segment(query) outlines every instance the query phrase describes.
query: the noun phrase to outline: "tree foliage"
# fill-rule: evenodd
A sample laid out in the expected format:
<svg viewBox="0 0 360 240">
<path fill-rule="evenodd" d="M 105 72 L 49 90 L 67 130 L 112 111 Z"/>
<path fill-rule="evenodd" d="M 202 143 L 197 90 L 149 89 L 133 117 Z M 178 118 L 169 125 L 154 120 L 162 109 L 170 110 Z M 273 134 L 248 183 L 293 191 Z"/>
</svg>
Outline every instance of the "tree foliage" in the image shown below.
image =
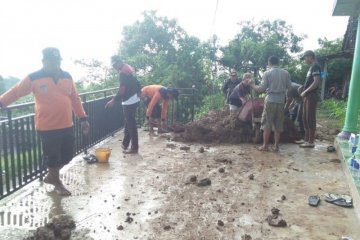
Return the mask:
<svg viewBox="0 0 360 240">
<path fill-rule="evenodd" d="M 143 85 L 150 84 L 160 84 L 171 87 L 186 88 L 191 88 L 194 84 L 198 89 L 202 89 L 206 83 L 206 79 L 211 79 L 211 63 L 210 58 L 211 50 L 208 44 L 201 43 L 199 39 L 188 35 L 177 23 L 175 20 L 164 17 L 158 17 L 153 10 L 148 12 L 144 12 L 142 21 L 138 21 L 133 25 L 124 27 L 123 32 L 123 38 L 120 44 L 119 53 L 126 61 L 135 67 Z"/>
<path fill-rule="evenodd" d="M 339 87 L 344 83 L 346 77 L 350 77 L 350 73 L 352 65 L 352 59 L 340 57 L 338 58 L 332 59 L 328 61 L 327 71 L 326 86 L 328 87 L 332 85 L 335 85 Z M 315 53 L 319 56 L 324 56 L 339 53 L 342 51 L 342 45 L 343 39 L 338 39 L 331 41 L 326 38 L 318 40 L 320 47 Z"/>
<path fill-rule="evenodd" d="M 291 54 L 297 53 L 302 50 L 300 44 L 304 37 L 296 35 L 293 31 L 292 26 L 286 24 L 286 22 L 282 20 L 275 20 L 273 21 L 265 20 L 258 23 L 251 21 L 244 21 L 239 23 L 240 31 L 229 43 L 229 44 L 221 49 L 223 57 L 220 60 L 221 64 L 238 71 L 252 69 L 260 69 L 265 70 L 267 65 L 267 59 L 272 55 L 278 56 L 286 66 L 291 60 Z"/>
</svg>

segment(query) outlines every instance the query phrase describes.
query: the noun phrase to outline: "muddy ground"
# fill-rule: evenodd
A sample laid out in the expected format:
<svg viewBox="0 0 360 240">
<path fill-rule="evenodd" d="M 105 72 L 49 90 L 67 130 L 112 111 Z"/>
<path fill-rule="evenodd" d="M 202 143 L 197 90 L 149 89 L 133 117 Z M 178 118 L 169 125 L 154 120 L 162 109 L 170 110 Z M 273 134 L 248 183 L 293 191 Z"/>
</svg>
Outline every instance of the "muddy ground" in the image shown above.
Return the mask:
<svg viewBox="0 0 360 240">
<path fill-rule="evenodd" d="M 221 144 L 187 143 L 171 141 L 172 136 L 167 134 L 150 138 L 147 132 L 140 131 L 140 154 L 130 156 L 122 154 L 120 146 L 122 136 L 121 132 L 102 145 L 113 149 L 109 163 L 87 164 L 79 155 L 62 173 L 62 178 L 74 195 L 67 197 L 57 197 L 50 186 L 37 182 L 29 186 L 19 193 L 0 203 L 0 223 L 1 239 L 23 239 L 30 229 L 45 225 L 53 217 L 63 213 L 72 216 L 76 224 L 71 239 L 147 239 L 151 240 L 188 239 L 199 239 L 210 240 L 221 239 L 294 240 L 298 239 L 337 240 L 344 236 L 350 236 L 354 239 L 360 239 L 360 229 L 354 209 L 343 208 L 327 203 L 323 199 L 323 194 L 329 192 L 349 194 L 349 189 L 344 177 L 340 162 L 335 153 L 326 153 L 326 147 L 331 143 L 317 140 L 316 149 L 299 149 L 295 144 L 281 144 L 279 153 L 257 151 L 254 144 Z M 273 208 L 277 208 L 282 219 L 286 221 L 286 227 L 275 227 L 268 224 L 267 219 Z M 315 208 L 308 205 L 309 195 L 319 195 L 322 199 L 319 206 Z"/>
</svg>

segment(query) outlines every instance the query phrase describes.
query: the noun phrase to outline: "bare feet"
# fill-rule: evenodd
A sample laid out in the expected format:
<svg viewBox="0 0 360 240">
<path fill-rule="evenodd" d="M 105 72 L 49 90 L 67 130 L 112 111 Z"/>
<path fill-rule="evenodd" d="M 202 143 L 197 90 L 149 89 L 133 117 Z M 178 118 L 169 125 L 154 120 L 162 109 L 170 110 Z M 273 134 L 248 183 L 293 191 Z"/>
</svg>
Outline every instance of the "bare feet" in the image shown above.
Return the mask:
<svg viewBox="0 0 360 240">
<path fill-rule="evenodd" d="M 58 195 L 63 196 L 70 196 L 71 194 L 71 192 L 65 188 L 63 184 L 61 183 L 57 185 L 56 185 L 54 189 L 54 190 Z"/>
<path fill-rule="evenodd" d="M 269 150 L 269 148 L 264 146 L 259 146 L 261 147 L 257 147 L 257 150 L 264 152 L 268 152 Z"/>
<path fill-rule="evenodd" d="M 48 184 L 50 184 L 54 186 L 54 190 L 58 195 L 63 196 L 70 196 L 71 194 L 71 192 L 65 188 L 63 184 L 60 179 L 57 179 L 53 176 L 49 174 L 46 174 L 48 175 L 44 178 L 44 182 Z"/>
<path fill-rule="evenodd" d="M 275 145 L 271 147 L 271 150 L 274 152 L 279 152 L 279 146 L 275 146 Z"/>
<path fill-rule="evenodd" d="M 55 178 L 51 175 L 48 173 L 45 177 L 43 181 L 48 184 L 54 185 L 55 186 L 59 181 L 59 180 Z"/>
</svg>

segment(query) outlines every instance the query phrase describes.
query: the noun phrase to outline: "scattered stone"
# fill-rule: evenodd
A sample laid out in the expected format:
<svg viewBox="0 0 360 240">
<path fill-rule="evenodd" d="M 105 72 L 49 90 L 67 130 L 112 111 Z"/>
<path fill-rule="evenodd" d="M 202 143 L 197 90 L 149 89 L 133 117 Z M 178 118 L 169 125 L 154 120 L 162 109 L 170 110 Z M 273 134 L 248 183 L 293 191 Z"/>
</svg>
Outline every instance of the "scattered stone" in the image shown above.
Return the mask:
<svg viewBox="0 0 360 240">
<path fill-rule="evenodd" d="M 320 188 L 319 186 L 318 190 L 322 190 L 321 186 Z"/>
<path fill-rule="evenodd" d="M 117 227 L 117 230 L 123 230 L 125 228 L 121 225 Z"/>
<path fill-rule="evenodd" d="M 156 210 L 155 213 L 156 214 L 159 212 Z"/>
<path fill-rule="evenodd" d="M 222 220 L 218 220 L 218 226 L 222 226 L 220 227 L 224 226 L 224 222 Z"/>
<path fill-rule="evenodd" d="M 224 168 L 220 168 L 218 171 L 221 173 L 224 173 L 225 171 L 225 169 Z"/>
<path fill-rule="evenodd" d="M 166 146 L 167 148 L 171 148 L 172 149 L 176 148 L 176 144 L 174 143 L 167 143 Z"/>
<path fill-rule="evenodd" d="M 240 204 L 243 206 L 246 204 L 243 202 Z"/>
<path fill-rule="evenodd" d="M 171 229 L 171 226 L 165 226 L 164 229 L 165 230 L 167 231 Z"/>
<path fill-rule="evenodd" d="M 185 151 L 190 150 L 190 147 L 188 146 L 182 146 L 181 145 L 180 150 L 184 150 Z"/>
<path fill-rule="evenodd" d="M 232 161 L 225 158 L 218 158 L 220 159 L 215 159 L 215 161 L 221 163 L 232 164 Z"/>
<path fill-rule="evenodd" d="M 189 179 L 190 182 L 193 183 L 197 182 L 197 177 L 195 175 L 191 175 Z"/>
<path fill-rule="evenodd" d="M 205 151 L 204 147 L 200 147 L 199 151 L 200 153 L 204 153 Z"/>
<path fill-rule="evenodd" d="M 254 180 L 254 174 L 250 174 L 249 177 L 250 180 Z"/>
<path fill-rule="evenodd" d="M 200 180 L 197 184 L 197 186 L 201 187 L 206 186 L 212 185 L 211 184 L 211 180 L 208 178 L 207 178 Z"/>
<path fill-rule="evenodd" d="M 246 235 L 242 236 L 242 240 L 252 240 L 252 239 L 251 235 L 245 234 Z"/>
<path fill-rule="evenodd" d="M 279 227 L 286 227 L 287 225 L 286 221 L 278 214 L 280 214 L 280 210 L 277 208 L 273 208 L 271 209 L 272 215 L 269 215 L 266 220 L 270 226 Z"/>
<path fill-rule="evenodd" d="M 273 207 L 271 210 L 272 214 L 277 215 L 279 214 L 280 210 L 277 208 Z"/>
<path fill-rule="evenodd" d="M 282 195 L 281 198 L 282 201 L 286 200 L 286 196 L 284 195 Z"/>
<path fill-rule="evenodd" d="M 286 221 L 283 219 L 278 215 L 269 215 L 267 219 L 267 221 L 270 226 L 279 227 L 286 227 L 287 225 Z"/>
<path fill-rule="evenodd" d="M 128 216 L 125 221 L 125 222 L 130 223 L 132 223 L 134 219 L 132 217 Z"/>
</svg>

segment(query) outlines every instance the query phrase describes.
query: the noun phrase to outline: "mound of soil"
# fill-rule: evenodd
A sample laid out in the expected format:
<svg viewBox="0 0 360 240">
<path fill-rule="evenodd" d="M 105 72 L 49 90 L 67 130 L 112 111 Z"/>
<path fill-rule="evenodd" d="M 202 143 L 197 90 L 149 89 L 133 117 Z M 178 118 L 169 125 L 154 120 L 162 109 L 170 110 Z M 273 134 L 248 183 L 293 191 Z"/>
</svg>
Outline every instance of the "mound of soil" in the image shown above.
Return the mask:
<svg viewBox="0 0 360 240">
<path fill-rule="evenodd" d="M 31 237 L 30 236 L 23 240 L 66 240 L 71 238 L 71 231 L 75 229 L 76 226 L 74 221 L 71 216 L 65 215 L 58 215 L 53 218 L 51 222 L 42 227 L 38 227 Z"/>
<path fill-rule="evenodd" d="M 251 142 L 254 140 L 256 132 L 253 128 L 251 122 L 244 122 L 239 120 L 238 116 L 230 115 L 229 111 L 224 109 L 220 110 L 214 110 L 200 119 L 187 124 L 183 126 L 184 131 L 176 136 L 174 140 L 180 141 L 191 142 L 218 143 L 234 143 Z M 293 142 L 299 138 L 297 129 L 289 118 L 284 121 L 284 131 L 281 136 L 281 142 Z"/>
</svg>

